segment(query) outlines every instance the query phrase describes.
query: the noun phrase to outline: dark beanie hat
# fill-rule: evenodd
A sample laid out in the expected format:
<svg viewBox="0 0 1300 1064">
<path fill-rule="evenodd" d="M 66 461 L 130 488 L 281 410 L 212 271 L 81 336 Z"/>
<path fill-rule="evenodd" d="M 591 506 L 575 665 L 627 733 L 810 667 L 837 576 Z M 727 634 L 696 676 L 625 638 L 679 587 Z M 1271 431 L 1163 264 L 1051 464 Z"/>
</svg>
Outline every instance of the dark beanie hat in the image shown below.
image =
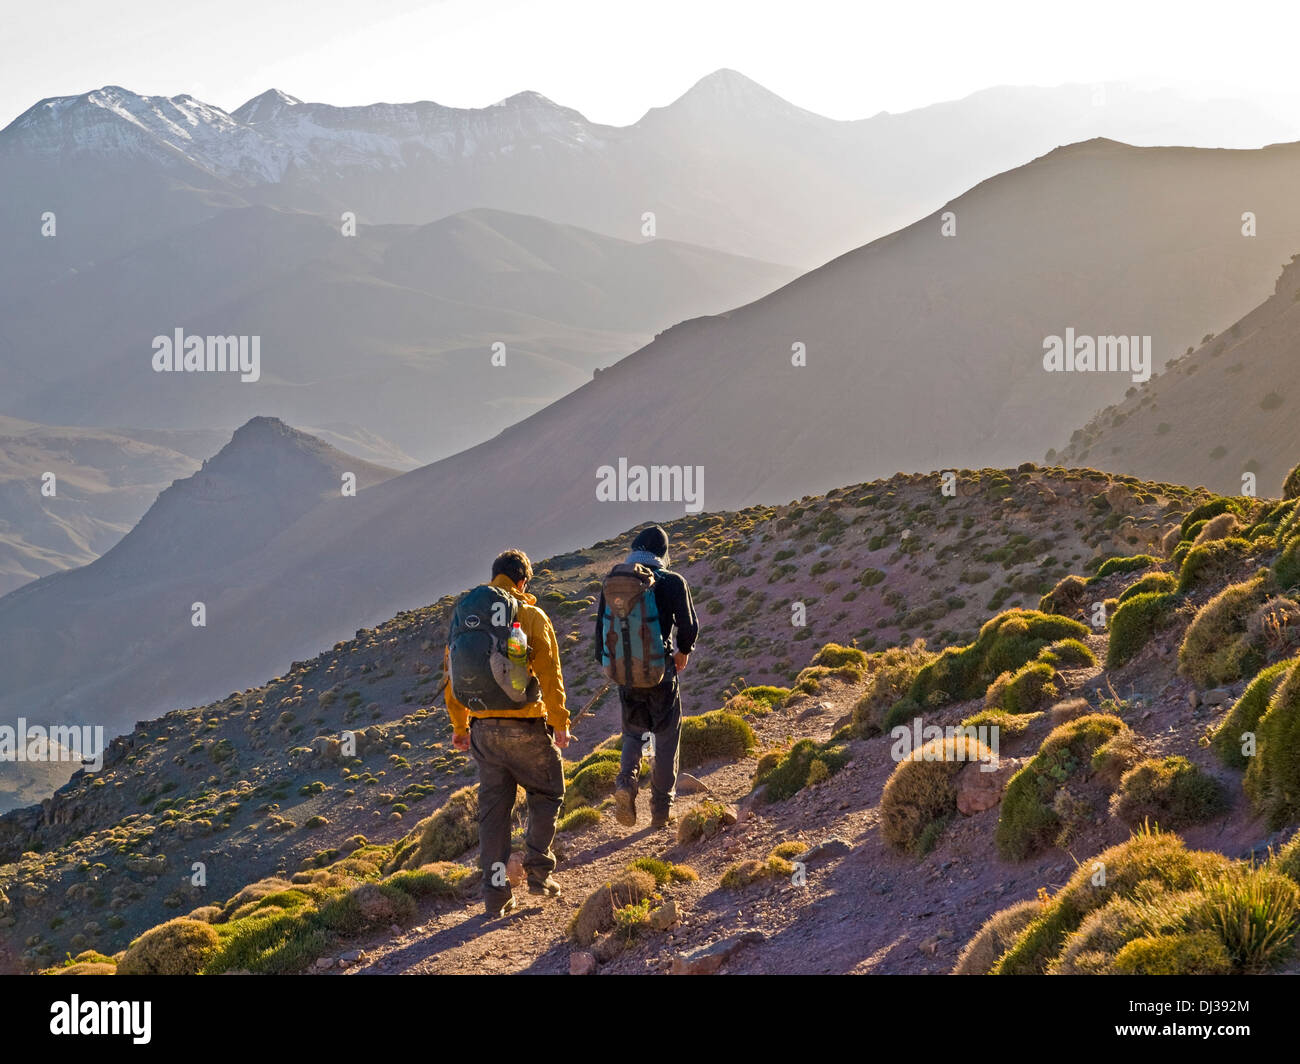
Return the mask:
<svg viewBox="0 0 1300 1064">
<path fill-rule="evenodd" d="M 643 530 L 637 535 L 632 544 L 632 550 L 643 550 L 648 551 L 658 557 L 667 556 L 669 544 L 668 537 L 665 531 L 657 524 Z"/>
</svg>

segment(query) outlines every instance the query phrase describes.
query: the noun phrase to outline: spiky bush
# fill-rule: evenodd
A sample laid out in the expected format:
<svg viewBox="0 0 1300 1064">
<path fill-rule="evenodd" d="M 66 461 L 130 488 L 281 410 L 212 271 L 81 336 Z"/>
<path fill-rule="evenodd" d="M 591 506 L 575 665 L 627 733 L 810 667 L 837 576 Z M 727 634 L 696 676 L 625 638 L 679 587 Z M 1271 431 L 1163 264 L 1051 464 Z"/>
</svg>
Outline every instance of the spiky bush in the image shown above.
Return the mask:
<svg viewBox="0 0 1300 1064">
<path fill-rule="evenodd" d="M 1228 511 L 1240 517 L 1245 517 L 1246 507 L 1240 500 L 1226 497 L 1217 497 L 1198 506 L 1185 516 L 1180 528 L 1181 538 L 1187 540 L 1194 537 L 1200 530 L 1200 524 Z"/>
<path fill-rule="evenodd" d="M 950 647 L 919 671 L 907 695 L 907 699 L 923 707 L 981 697 L 991 682 L 1003 672 L 1013 672 L 1031 660 L 1046 646 L 1060 639 L 1085 637 L 1089 630 L 1078 622 L 1058 615 L 1020 609 L 1011 609 L 996 616 L 984 624 L 974 642 L 966 647 Z"/>
<path fill-rule="evenodd" d="M 1288 670 L 1296 663 L 1297 659 L 1290 659 L 1269 666 L 1259 672 L 1217 727 L 1211 739 L 1211 746 L 1224 764 L 1243 771 L 1251 760 L 1242 751 L 1245 733 L 1256 733 L 1259 720 L 1263 715 L 1275 690 Z"/>
<path fill-rule="evenodd" d="M 1054 843 L 1063 825 L 1052 803 L 1056 793 L 1069 777 L 1090 767 L 1092 753 L 1105 742 L 1128 727 L 1114 715 L 1095 713 L 1079 717 L 1058 726 L 1045 738 L 1036 755 L 1013 775 L 1004 792 L 995 839 L 999 851 L 1005 859 L 1021 860 L 1043 847 Z"/>
<path fill-rule="evenodd" d="M 811 660 L 810 665 L 834 669 L 848 665 L 862 667 L 866 667 L 867 655 L 864 651 L 834 643 L 829 643 L 822 647 Z"/>
<path fill-rule="evenodd" d="M 1285 478 L 1283 486 L 1283 498 L 1288 500 L 1300 498 L 1300 465 L 1292 468 Z"/>
<path fill-rule="evenodd" d="M 1041 913 L 1042 903 L 1036 899 L 1027 899 L 997 912 L 986 921 L 960 954 L 953 970 L 954 975 L 987 975 L 1000 957 L 1029 923 Z"/>
<path fill-rule="evenodd" d="M 1203 876 L 1200 885 L 1201 901 L 1192 918 L 1195 925 L 1212 931 L 1224 945 L 1236 971 L 1248 973 L 1266 971 L 1291 955 L 1300 923 L 1300 889 L 1294 881 L 1271 867 L 1238 864 L 1216 875 Z"/>
<path fill-rule="evenodd" d="M 937 831 L 932 825 L 941 825 L 956 812 L 957 789 L 955 776 L 969 763 L 991 760 L 992 751 L 982 743 L 967 735 L 932 740 L 899 761 L 883 790 L 880 806 L 882 836 L 892 845 L 901 850 L 923 851 L 926 843 L 932 843 Z"/>
<path fill-rule="evenodd" d="M 679 843 L 685 844 L 712 837 L 726 826 L 728 815 L 726 808 L 718 802 L 711 800 L 705 800 L 696 805 L 680 818 L 678 823 L 677 838 Z"/>
<path fill-rule="evenodd" d="M 1098 567 L 1094 579 L 1099 580 L 1117 573 L 1129 573 L 1143 570 L 1160 564 L 1160 560 L 1150 555 L 1144 554 L 1127 557 L 1119 557 L 1107 559 Z"/>
<path fill-rule="evenodd" d="M 629 868 L 617 877 L 598 888 L 586 898 L 568 925 L 568 934 L 578 945 L 589 946 L 600 933 L 615 928 L 615 911 L 644 902 L 654 894 L 657 886 L 654 875 L 641 869 Z"/>
<path fill-rule="evenodd" d="M 868 676 L 866 689 L 855 705 L 852 714 L 852 721 L 857 734 L 869 737 L 881 733 L 886 727 L 886 716 L 910 688 L 922 668 L 935 659 L 936 655 L 927 650 L 923 640 L 916 640 L 908 647 L 894 647 L 869 655 L 867 665 Z"/>
<path fill-rule="evenodd" d="M 1013 673 L 1003 673 L 988 688 L 985 695 L 986 708 L 1001 708 L 1014 715 L 1036 712 L 1060 693 L 1054 682 L 1056 671 L 1052 664 L 1036 660 L 1025 665 Z"/>
<path fill-rule="evenodd" d="M 1070 616 L 1077 612 L 1088 594 L 1088 582 L 1082 577 L 1075 575 L 1068 575 L 1060 580 L 1051 591 L 1041 597 L 1039 604 L 1039 610 L 1044 613 Z"/>
<path fill-rule="evenodd" d="M 220 940 L 217 932 L 211 924 L 181 917 L 152 928 L 130 944 L 117 966 L 118 975 L 197 975 L 219 948 Z"/>
<path fill-rule="evenodd" d="M 992 968 L 993 974 L 1042 974 L 1062 950 L 1068 936 L 1079 928 L 1084 918 L 1117 896 L 1132 900 L 1142 894 L 1185 891 L 1196 886 L 1203 875 L 1228 867 L 1228 859 L 1217 853 L 1187 851 L 1180 837 L 1155 830 L 1141 830 L 1126 841 L 1108 849 L 1078 867 L 1061 891 L 1049 899 L 1041 914 L 1030 922 Z M 1098 881 L 1097 864 L 1104 870 L 1104 881 Z"/>
<path fill-rule="evenodd" d="M 1271 827 L 1280 827 L 1300 817 L 1300 732 L 1300 665 L 1293 664 L 1279 684 L 1258 724 L 1256 754 L 1250 761 L 1243 781 L 1247 793 L 1256 809 L 1267 817 Z"/>
<path fill-rule="evenodd" d="M 1274 564 L 1274 573 L 1279 587 L 1289 589 L 1300 586 L 1300 535 L 1293 535 L 1283 541 L 1283 546 Z"/>
<path fill-rule="evenodd" d="M 1183 558 L 1179 574 L 1178 592 L 1184 594 L 1221 583 L 1235 570 L 1249 553 L 1251 548 L 1250 542 L 1240 537 L 1233 537 L 1201 544 L 1191 548 Z"/>
<path fill-rule="evenodd" d="M 1163 572 L 1155 572 L 1145 576 L 1124 590 L 1118 597 L 1121 603 L 1140 594 L 1175 591 L 1177 584 L 1176 578 L 1170 574 Z"/>
<path fill-rule="evenodd" d="M 715 710 L 708 713 L 683 718 L 680 742 L 680 763 L 683 768 L 692 768 L 716 759 L 739 760 L 755 748 L 756 739 L 752 726 L 740 716 L 721 710 Z"/>
<path fill-rule="evenodd" d="M 765 799 L 769 802 L 786 800 L 810 784 L 830 777 L 839 772 L 850 760 L 848 746 L 830 741 L 819 743 L 811 739 L 803 739 L 796 743 L 782 756 L 756 777 L 756 783 L 766 785 Z M 813 779 L 814 774 L 821 778 Z"/>
<path fill-rule="evenodd" d="M 1229 804 L 1226 792 L 1221 784 L 1184 757 L 1170 756 L 1160 759 L 1151 758 L 1140 762 L 1123 775 L 1118 792 L 1111 799 L 1111 813 L 1133 826 L 1149 820 L 1167 829 L 1176 829 L 1215 818 L 1225 812 Z"/>
<path fill-rule="evenodd" d="M 1224 944 L 1213 932 L 1202 931 L 1143 936 L 1127 942 L 1118 950 L 1111 969 L 1115 974 L 1138 975 L 1203 975 L 1226 974 L 1232 971 L 1232 961 Z"/>
<path fill-rule="evenodd" d="M 1264 648 L 1257 645 L 1248 628 L 1249 619 L 1269 597 L 1274 587 L 1272 574 L 1264 569 L 1253 579 L 1228 586 L 1212 598 L 1197 612 L 1188 628 L 1179 652 L 1179 672 L 1202 686 L 1213 686 L 1229 683 L 1256 672 L 1264 663 Z"/>
<path fill-rule="evenodd" d="M 1111 669 L 1122 667 L 1143 649 L 1155 633 L 1169 623 L 1182 599 L 1178 594 L 1153 592 L 1137 595 L 1118 606 L 1110 620 L 1110 638 L 1107 651 L 1106 668 Z"/>
<path fill-rule="evenodd" d="M 1040 652 L 1036 660 L 1061 668 L 1072 668 L 1096 666 L 1098 661 L 1092 651 L 1078 639 L 1068 638 L 1056 641 Z"/>
</svg>

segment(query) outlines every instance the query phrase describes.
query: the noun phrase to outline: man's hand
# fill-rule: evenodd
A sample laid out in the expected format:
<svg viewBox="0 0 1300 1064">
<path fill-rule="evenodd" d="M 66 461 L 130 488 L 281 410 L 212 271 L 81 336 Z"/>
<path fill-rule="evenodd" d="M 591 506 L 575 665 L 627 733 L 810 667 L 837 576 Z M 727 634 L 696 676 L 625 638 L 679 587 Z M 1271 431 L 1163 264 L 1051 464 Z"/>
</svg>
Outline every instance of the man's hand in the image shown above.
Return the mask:
<svg viewBox="0 0 1300 1064">
<path fill-rule="evenodd" d="M 556 729 L 553 736 L 556 746 L 562 749 L 566 748 L 569 744 L 572 737 L 567 729 Z"/>
<path fill-rule="evenodd" d="M 467 732 L 462 735 L 453 735 L 452 744 L 455 749 L 462 752 L 468 752 L 470 749 L 470 734 Z"/>
<path fill-rule="evenodd" d="M 685 653 L 675 652 L 674 659 L 676 671 L 680 673 L 686 670 L 690 659 L 690 655 Z"/>
</svg>

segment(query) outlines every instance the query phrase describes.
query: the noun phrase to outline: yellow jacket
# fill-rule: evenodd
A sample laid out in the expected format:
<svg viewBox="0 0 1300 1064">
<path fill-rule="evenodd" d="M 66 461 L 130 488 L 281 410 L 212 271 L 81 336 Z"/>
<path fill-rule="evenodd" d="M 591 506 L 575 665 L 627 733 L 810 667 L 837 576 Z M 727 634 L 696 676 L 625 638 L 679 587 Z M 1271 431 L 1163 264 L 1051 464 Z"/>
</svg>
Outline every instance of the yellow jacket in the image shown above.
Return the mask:
<svg viewBox="0 0 1300 1064">
<path fill-rule="evenodd" d="M 490 583 L 511 595 L 519 604 L 516 617 L 527 639 L 529 650 L 529 670 L 539 681 L 541 698 L 518 709 L 491 711 L 470 710 L 456 699 L 450 684 L 449 647 L 444 650 L 445 701 L 455 734 L 460 736 L 468 733 L 469 717 L 544 718 L 556 730 L 567 730 L 569 721 L 557 642 L 551 622 L 545 613 L 535 605 L 537 597 L 528 593 L 518 593 L 508 575 L 499 574 Z"/>
</svg>

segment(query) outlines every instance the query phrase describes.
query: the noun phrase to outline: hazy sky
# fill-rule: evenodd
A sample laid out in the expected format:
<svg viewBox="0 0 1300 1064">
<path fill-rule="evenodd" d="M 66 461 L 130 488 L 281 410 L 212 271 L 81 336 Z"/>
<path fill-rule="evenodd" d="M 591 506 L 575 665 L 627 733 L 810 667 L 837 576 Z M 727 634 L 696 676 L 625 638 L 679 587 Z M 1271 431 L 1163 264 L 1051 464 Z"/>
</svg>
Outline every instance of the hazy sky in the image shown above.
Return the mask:
<svg viewBox="0 0 1300 1064">
<path fill-rule="evenodd" d="M 657 0 L 639 5 L 622 0 L 218 0 L 51 0 L 18 4 L 10 0 L 0 27 L 0 125 L 46 96 L 76 94 L 111 83 L 149 94 L 190 94 L 229 110 L 272 85 L 305 99 L 344 104 L 429 99 L 456 106 L 482 106 L 524 89 L 534 89 L 599 121 L 625 125 L 679 95 L 701 76 L 722 66 L 737 69 L 801 106 L 837 118 L 854 118 L 957 98 L 993 84 L 1051 85 L 1112 80 L 1185 85 L 1276 105 L 1278 95 L 1293 96 L 1300 6 L 1290 1 L 1096 0 L 1068 4 L 1041 0 L 891 0 L 886 4 L 860 0 Z"/>
</svg>

